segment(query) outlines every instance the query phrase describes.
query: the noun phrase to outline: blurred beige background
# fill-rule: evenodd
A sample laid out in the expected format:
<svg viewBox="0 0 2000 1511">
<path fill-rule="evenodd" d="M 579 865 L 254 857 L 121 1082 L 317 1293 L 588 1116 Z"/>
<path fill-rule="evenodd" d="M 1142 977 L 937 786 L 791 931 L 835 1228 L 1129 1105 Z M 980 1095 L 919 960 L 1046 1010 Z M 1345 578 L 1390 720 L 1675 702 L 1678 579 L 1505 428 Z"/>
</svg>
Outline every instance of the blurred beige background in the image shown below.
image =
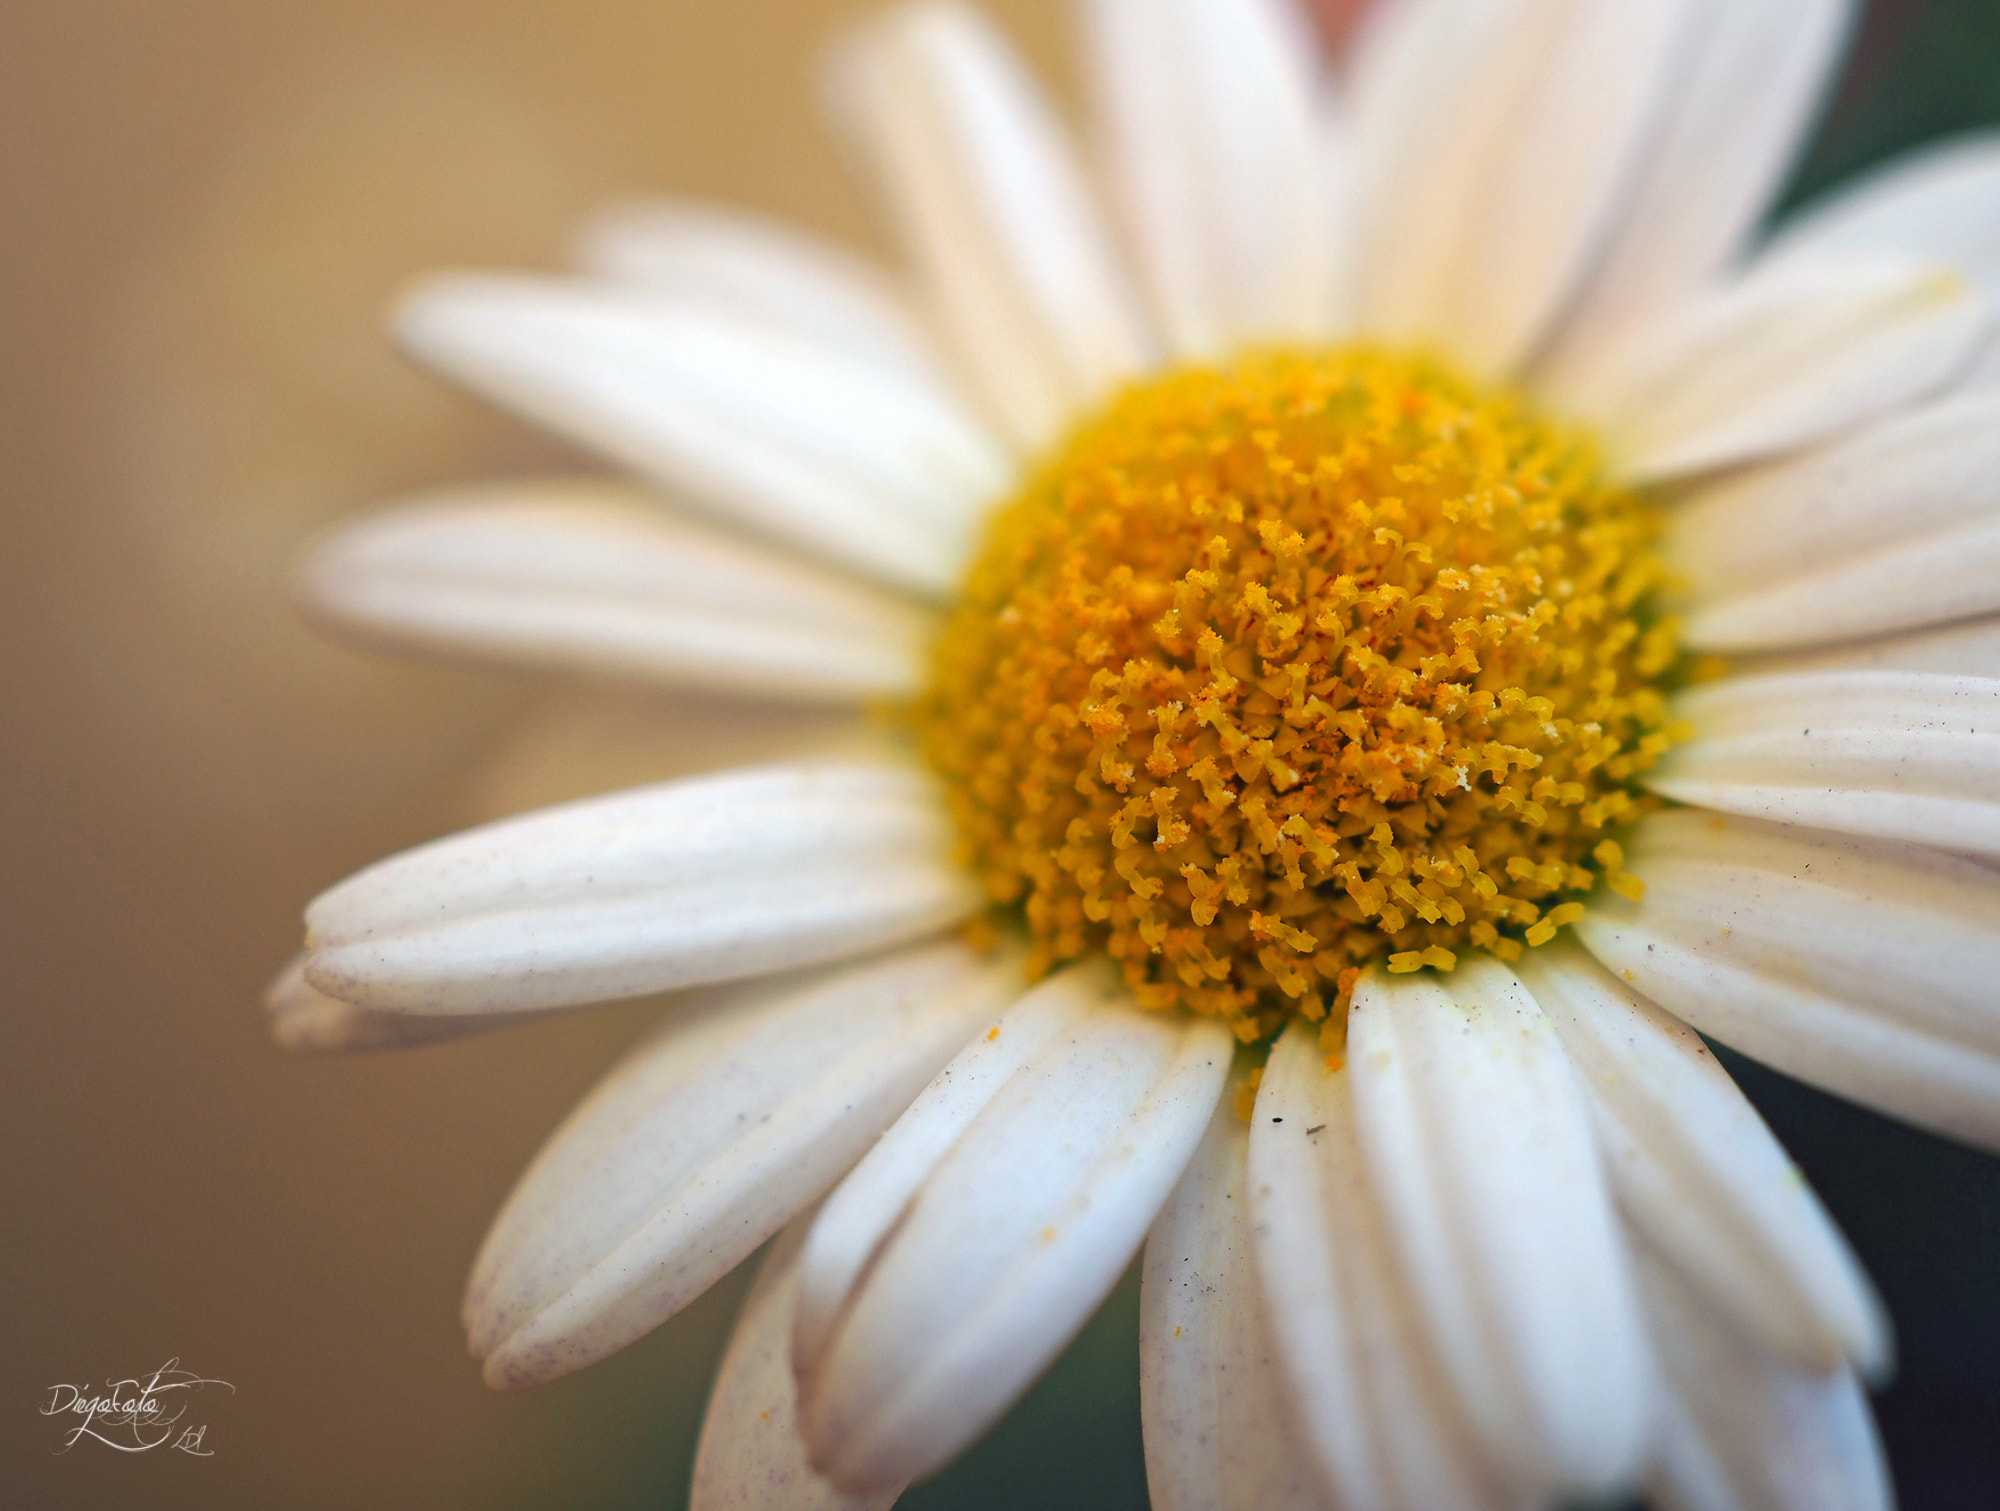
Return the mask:
<svg viewBox="0 0 2000 1511">
<path fill-rule="evenodd" d="M 292 616 L 284 580 L 302 545 L 327 522 L 404 489 L 578 461 L 404 367 L 381 336 L 381 312 L 404 279 L 441 263 L 556 266 L 571 227 L 602 202 L 651 190 L 723 197 L 870 247 L 871 226 L 818 122 L 815 63 L 828 39 L 875 0 L 0 0 L 0 332 L 0 958 L 6 1050 L 0 1057 L 0 1296 L 0 1506 L 29 1508 L 606 1507 L 680 1504 L 709 1372 L 741 1290 L 733 1281 L 608 1365 L 520 1397 L 488 1393 L 461 1349 L 458 1290 L 489 1216 L 543 1135 L 649 1017 L 643 1003 L 395 1057 L 295 1060 L 269 1044 L 256 1000 L 294 945 L 302 901 L 362 863 L 550 787 L 615 783 L 651 710 L 627 703 L 586 734 L 552 722 L 579 694 L 491 673 L 392 666 L 319 643 Z M 2000 1166 L 1745 1067 L 1746 1083 L 1855 1239 L 1897 1313 L 1904 1368 L 1880 1407 L 1908 1509 L 1990 1505 L 2000 1393 Z M 1140 1503 L 1130 1286 L 993 1439 L 911 1505 Z M 1936 133 L 2000 120 L 2000 0 L 1873 0 L 1846 85 L 1795 192 Z M 198 1401 L 212 1457 L 75 1448 L 37 1410 L 57 1382 L 98 1385 L 174 1359 L 239 1388 Z M 986 0 L 1062 91 L 1070 87 L 1065 0 Z M 1045 1477 L 1029 1495 L 993 1467 L 1027 1460 Z"/>
<path fill-rule="evenodd" d="M 0 1425 L 9 1449 L 0 1500 L 20 1507 L 508 1506 L 654 1503 L 681 1493 L 708 1373 L 739 1292 L 728 1285 L 615 1364 L 521 1397 L 488 1393 L 462 1351 L 457 1292 L 489 1215 L 536 1144 L 647 1016 L 631 1007 L 398 1057 L 289 1059 L 268 1042 L 256 999 L 294 944 L 303 899 L 368 859 L 463 823 L 468 789 L 546 691 L 496 675 L 390 666 L 320 644 L 292 618 L 283 580 L 303 541 L 323 522 L 405 487 L 573 460 L 404 367 L 381 338 L 381 310 L 403 279 L 437 264 L 555 265 L 576 220 L 606 199 L 652 189 L 722 196 L 864 243 L 870 230 L 817 119 L 815 62 L 827 38 L 864 6 L 835 0 L 328 0 L 71 0 L 9 5 L 0 85 L 3 539 L 0 549 L 0 963 L 6 983 L 4 1333 Z M 56 1457 L 60 1433 L 37 1409 L 56 1382 L 100 1384 L 174 1358 L 239 1388 L 198 1401 L 214 1457 L 115 1454 L 87 1441 Z M 1060 67 L 1065 26 L 1053 0 L 993 7 L 1041 61 Z"/>
</svg>

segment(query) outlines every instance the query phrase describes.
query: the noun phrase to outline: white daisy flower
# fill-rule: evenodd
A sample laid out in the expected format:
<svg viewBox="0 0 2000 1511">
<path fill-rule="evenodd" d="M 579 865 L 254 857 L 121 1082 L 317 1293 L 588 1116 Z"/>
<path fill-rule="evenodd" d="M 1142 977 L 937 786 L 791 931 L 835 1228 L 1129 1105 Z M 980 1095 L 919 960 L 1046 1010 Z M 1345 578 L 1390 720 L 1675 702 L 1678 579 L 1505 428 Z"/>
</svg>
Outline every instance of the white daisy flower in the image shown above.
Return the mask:
<svg viewBox="0 0 2000 1511">
<path fill-rule="evenodd" d="M 1665 1507 L 1871 1508 L 1891 1498 L 1860 1381 L 1890 1358 L 1882 1309 L 1834 1226 L 1696 1031 L 1904 1120 L 2000 1148 L 2000 620 L 2000 142 L 1948 142 L 1837 194 L 1758 242 L 1759 219 L 1803 139 L 1852 17 L 1846 0 L 1405 0 L 1378 13 L 1337 80 L 1284 0 L 1083 0 L 1096 160 L 1090 164 L 993 27 L 963 4 L 917 4 L 883 16 L 837 58 L 833 98 L 908 250 L 908 282 L 746 217 L 679 202 L 623 210 L 590 227 L 576 276 L 442 275 L 399 312 L 404 344 L 440 372 L 616 462 L 633 480 L 479 486 L 394 507 L 324 544 L 305 573 L 314 612 L 372 640 L 803 705 L 893 708 L 872 736 L 833 721 L 779 758 L 546 809 L 392 857 L 311 903 L 305 952 L 272 993 L 279 1036 L 315 1048 L 417 1043 L 611 998 L 682 993 L 525 1173 L 475 1264 L 464 1317 L 489 1382 L 524 1386 L 581 1368 L 642 1336 L 775 1237 L 718 1378 L 694 1476 L 696 1506 L 883 1506 L 979 1438 L 1067 1344 L 1143 1246 L 1142 1394 L 1149 1486 L 1158 1507 L 1523 1507 L 1647 1485 Z"/>
</svg>

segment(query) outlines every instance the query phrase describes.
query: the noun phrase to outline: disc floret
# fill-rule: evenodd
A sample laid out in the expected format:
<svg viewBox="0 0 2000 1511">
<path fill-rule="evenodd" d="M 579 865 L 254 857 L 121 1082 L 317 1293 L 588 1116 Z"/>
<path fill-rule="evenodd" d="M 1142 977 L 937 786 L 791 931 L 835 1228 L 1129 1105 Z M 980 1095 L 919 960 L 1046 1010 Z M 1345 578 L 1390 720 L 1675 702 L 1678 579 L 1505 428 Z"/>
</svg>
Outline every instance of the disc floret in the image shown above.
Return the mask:
<svg viewBox="0 0 2000 1511">
<path fill-rule="evenodd" d="M 1644 497 L 1608 484 L 1590 437 L 1547 421 L 1513 393 L 1478 387 L 1435 360 L 1359 349 L 1255 355 L 1223 369 L 1183 369 L 1125 391 L 998 511 L 935 655 L 917 717 L 928 755 L 947 780 L 966 855 L 997 905 L 1022 907 L 1041 969 L 1100 948 L 1116 958 L 1141 1001 L 1226 1016 L 1246 1042 L 1270 1035 L 1295 1013 L 1336 1026 L 1361 966 L 1450 969 L 1468 947 L 1512 960 L 1574 919 L 1597 884 L 1636 893 L 1612 832 L 1647 805 L 1633 781 L 1669 744 L 1660 680 L 1677 657 L 1671 624 L 1646 612 L 1662 570 L 1649 548 L 1658 520 Z"/>
</svg>

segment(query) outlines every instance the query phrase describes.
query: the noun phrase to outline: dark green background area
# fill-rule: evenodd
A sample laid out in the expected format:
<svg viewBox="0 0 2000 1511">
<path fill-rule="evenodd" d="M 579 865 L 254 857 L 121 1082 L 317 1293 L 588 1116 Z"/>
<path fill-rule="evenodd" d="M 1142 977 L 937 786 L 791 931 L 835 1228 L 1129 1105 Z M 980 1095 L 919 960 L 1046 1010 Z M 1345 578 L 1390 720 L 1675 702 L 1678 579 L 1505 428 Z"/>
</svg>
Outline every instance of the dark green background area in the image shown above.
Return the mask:
<svg viewBox="0 0 2000 1511">
<path fill-rule="evenodd" d="M 1937 137 L 2000 122 L 2000 0 L 1876 0 L 1868 5 L 1843 81 L 1821 130 L 1794 180 L 1785 204 L 1794 204 L 1864 167 Z"/>
</svg>

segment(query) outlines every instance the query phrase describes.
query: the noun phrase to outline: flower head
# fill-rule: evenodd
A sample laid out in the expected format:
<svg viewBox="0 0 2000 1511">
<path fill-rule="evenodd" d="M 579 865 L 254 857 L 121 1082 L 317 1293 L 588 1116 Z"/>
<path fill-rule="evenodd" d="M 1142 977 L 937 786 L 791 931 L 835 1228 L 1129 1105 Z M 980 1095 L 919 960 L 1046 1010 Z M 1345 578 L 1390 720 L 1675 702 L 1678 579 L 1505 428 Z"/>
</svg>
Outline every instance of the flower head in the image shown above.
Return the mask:
<svg viewBox="0 0 2000 1511">
<path fill-rule="evenodd" d="M 619 213 L 588 237 L 586 278 L 444 277 L 411 296 L 399 329 L 421 357 L 645 480 L 517 486 L 404 505 L 323 545 L 306 575 L 318 611 L 370 636 L 797 702 L 888 707 L 871 734 L 493 824 L 380 863 L 310 905 L 306 956 L 273 989 L 280 1034 L 331 1048 L 431 1039 L 593 1001 L 675 991 L 664 1020 L 554 1136 L 502 1212 L 473 1271 L 465 1320 L 493 1384 L 525 1385 L 579 1368 L 637 1338 L 776 1235 L 717 1382 L 694 1484 L 697 1505 L 884 1503 L 982 1434 L 1070 1338 L 1144 1244 L 1143 1392 L 1152 1496 L 1169 1507 L 1550 1505 L 1647 1481 L 1667 1505 L 1878 1506 L 1888 1494 L 1858 1374 L 1887 1366 L 1881 1309 L 1834 1228 L 1695 1030 L 1910 1121 L 2000 1146 L 2000 875 L 1965 855 L 2000 856 L 2000 589 L 1995 589 L 2000 149 L 1976 139 L 1889 169 L 1755 244 L 1758 219 L 1802 134 L 1850 16 L 1841 0 L 1402 0 L 1377 12 L 1337 82 L 1283 0 L 1084 0 L 1110 215 L 1026 71 L 972 9 L 924 3 L 889 13 L 838 56 L 834 94 L 909 251 L 909 285 L 743 218 L 680 205 Z"/>
<path fill-rule="evenodd" d="M 1657 517 L 1636 495 L 1606 485 L 1591 447 L 1427 362 L 1347 349 L 1188 369 L 1123 394 L 999 511 L 935 653 L 932 687 L 919 706 L 930 762 L 948 777 L 959 826 L 996 901 L 1022 902 L 1040 965 L 1105 949 L 1141 1003 L 1219 1014 L 1249 1043 L 1270 1037 L 1294 1011 L 1338 1034 L 1362 966 L 1450 969 L 1469 947 L 1514 960 L 1580 911 L 1600 858 L 1622 854 L 1606 832 L 1645 810 L 1634 780 L 1665 744 L 1665 699 L 1652 683 L 1674 660 L 1671 620 L 1643 626 L 1635 611 L 1662 574 L 1649 548 Z"/>
</svg>

